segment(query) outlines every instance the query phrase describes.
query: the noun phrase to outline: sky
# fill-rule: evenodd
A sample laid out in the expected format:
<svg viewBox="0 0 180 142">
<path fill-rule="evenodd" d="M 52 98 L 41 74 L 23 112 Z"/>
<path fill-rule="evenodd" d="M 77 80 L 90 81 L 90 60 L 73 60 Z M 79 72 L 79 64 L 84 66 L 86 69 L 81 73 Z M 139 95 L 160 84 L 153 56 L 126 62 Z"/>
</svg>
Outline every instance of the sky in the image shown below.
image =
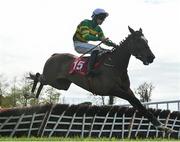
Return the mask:
<svg viewBox="0 0 180 142">
<path fill-rule="evenodd" d="M 110 38 L 114 42 L 118 43 L 127 37 L 129 33 L 128 26 L 129 26 L 135 30 L 142 28 L 144 34 L 148 41 L 150 47 L 156 57 L 153 63 L 148 66 L 144 66 L 141 62 L 134 57 L 131 57 L 130 63 L 128 69 L 132 91 L 144 82 L 152 83 L 155 88 L 152 93 L 152 101 L 169 100 L 175 100 L 179 99 L 180 91 L 180 57 L 179 53 L 180 43 L 180 0 L 119 0 L 115 1 L 109 0 L 90 0 L 92 1 L 84 0 L 0 0 L 0 74 L 5 74 L 10 80 L 16 76 L 21 76 L 27 72 L 42 72 L 45 61 L 54 53 L 70 53 L 78 55 L 74 50 L 72 38 L 77 26 L 83 19 L 91 19 L 92 11 L 97 8 L 103 8 L 109 13 L 109 17 L 104 22 L 101 26 L 104 32 L 105 36 Z M 68 91 L 60 91 L 63 96 L 74 98 L 83 98 L 87 96 L 88 92 L 72 84 Z"/>
</svg>

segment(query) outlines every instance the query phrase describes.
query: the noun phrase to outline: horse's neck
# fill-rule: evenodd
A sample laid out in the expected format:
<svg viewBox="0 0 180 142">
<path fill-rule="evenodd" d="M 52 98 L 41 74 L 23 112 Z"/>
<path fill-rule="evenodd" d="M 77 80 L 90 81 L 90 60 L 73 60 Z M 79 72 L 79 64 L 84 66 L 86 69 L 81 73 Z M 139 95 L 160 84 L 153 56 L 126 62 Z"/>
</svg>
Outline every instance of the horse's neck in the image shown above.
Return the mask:
<svg viewBox="0 0 180 142">
<path fill-rule="evenodd" d="M 119 47 L 119 49 L 116 49 L 117 51 L 116 50 L 112 59 L 114 63 L 113 64 L 118 68 L 121 70 L 127 70 L 131 54 L 128 52 L 128 47 L 125 46 L 127 45 L 123 45 L 123 47 Z"/>
</svg>

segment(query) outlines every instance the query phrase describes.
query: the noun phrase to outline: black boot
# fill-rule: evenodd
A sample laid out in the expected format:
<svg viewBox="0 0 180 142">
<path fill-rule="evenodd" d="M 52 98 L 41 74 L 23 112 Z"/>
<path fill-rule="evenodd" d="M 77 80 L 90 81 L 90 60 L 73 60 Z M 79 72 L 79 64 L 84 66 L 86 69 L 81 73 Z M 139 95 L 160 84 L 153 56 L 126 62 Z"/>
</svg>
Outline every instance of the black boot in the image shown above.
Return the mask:
<svg viewBox="0 0 180 142">
<path fill-rule="evenodd" d="M 94 52 L 93 50 L 89 59 L 88 67 L 88 71 L 87 75 L 92 77 L 96 75 L 96 73 L 94 69 L 94 66 L 96 62 L 98 55 L 99 51 L 98 50 L 94 50 Z"/>
</svg>

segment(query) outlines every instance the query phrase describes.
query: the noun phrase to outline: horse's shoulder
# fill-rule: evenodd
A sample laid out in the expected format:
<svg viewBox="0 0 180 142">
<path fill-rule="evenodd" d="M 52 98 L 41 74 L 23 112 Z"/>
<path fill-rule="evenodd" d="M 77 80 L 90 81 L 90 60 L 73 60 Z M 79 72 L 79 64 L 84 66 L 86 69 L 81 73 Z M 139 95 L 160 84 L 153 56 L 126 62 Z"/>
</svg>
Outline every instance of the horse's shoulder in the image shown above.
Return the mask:
<svg viewBox="0 0 180 142">
<path fill-rule="evenodd" d="M 98 59 L 101 60 L 103 60 L 110 56 L 111 56 L 112 53 L 110 52 L 106 52 L 102 54 L 101 54 Z"/>
</svg>

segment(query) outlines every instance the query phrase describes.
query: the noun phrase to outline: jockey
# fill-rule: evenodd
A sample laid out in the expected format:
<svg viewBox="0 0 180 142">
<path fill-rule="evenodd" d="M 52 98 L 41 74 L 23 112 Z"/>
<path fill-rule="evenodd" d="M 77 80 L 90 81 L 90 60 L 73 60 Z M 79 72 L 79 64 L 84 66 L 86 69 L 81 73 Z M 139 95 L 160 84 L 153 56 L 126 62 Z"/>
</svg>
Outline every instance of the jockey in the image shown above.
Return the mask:
<svg viewBox="0 0 180 142">
<path fill-rule="evenodd" d="M 105 45 L 110 46 L 115 46 L 115 44 L 113 43 L 105 37 L 103 32 L 100 26 L 109 14 L 103 9 L 101 9 L 99 8 L 94 10 L 91 17 L 92 17 L 92 20 L 85 19 L 78 25 L 75 33 L 73 37 L 73 40 L 75 49 L 77 52 L 82 54 L 89 52 L 91 55 L 88 66 L 88 75 L 92 75 L 95 73 L 93 69 L 94 69 L 94 65 L 96 61 L 98 54 L 101 48 L 99 47 L 96 48 L 92 50 L 90 50 L 96 46 L 87 42 L 90 41 L 102 41 Z"/>
</svg>

